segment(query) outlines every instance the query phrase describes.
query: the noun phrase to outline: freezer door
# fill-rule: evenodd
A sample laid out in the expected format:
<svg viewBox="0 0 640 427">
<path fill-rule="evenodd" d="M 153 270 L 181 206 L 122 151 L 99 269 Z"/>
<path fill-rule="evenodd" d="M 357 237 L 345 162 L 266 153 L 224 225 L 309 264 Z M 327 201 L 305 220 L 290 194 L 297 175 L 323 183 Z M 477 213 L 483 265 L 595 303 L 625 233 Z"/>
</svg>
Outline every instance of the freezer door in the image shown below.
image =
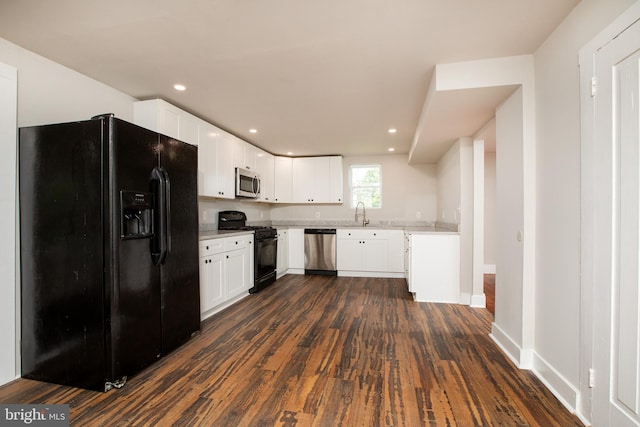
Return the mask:
<svg viewBox="0 0 640 427">
<path fill-rule="evenodd" d="M 167 245 L 169 249 L 161 268 L 162 328 L 162 353 L 166 354 L 188 340 L 192 334 L 200 329 L 200 315 L 198 238 L 199 228 L 198 223 L 197 178 L 197 147 L 163 136 L 161 140 L 161 157 L 160 166 L 168 176 L 170 192 L 168 199 L 168 217 L 166 222 L 168 228 Z"/>
<path fill-rule="evenodd" d="M 109 191 L 105 193 L 110 210 L 111 220 L 106 225 L 109 229 L 112 263 L 110 271 L 110 307 L 109 311 L 111 326 L 110 340 L 112 377 L 116 379 L 136 373 L 156 360 L 161 353 L 160 270 L 153 263 L 151 257 L 151 240 L 156 232 L 154 223 L 150 234 L 142 225 L 137 236 L 121 228 L 126 225 L 121 216 L 139 207 L 142 215 L 148 208 L 148 196 L 152 194 L 151 173 L 158 164 L 159 152 L 159 134 L 120 120 L 112 118 L 104 121 L 110 142 L 110 176 L 107 184 Z"/>
<path fill-rule="evenodd" d="M 21 268 L 21 368 L 23 377 L 48 382 L 96 390 L 103 390 L 105 381 L 105 338 L 103 278 L 103 216 L 101 196 L 101 162 L 103 151 L 100 122 L 83 122 L 23 128 L 19 132 L 20 246 Z"/>
</svg>

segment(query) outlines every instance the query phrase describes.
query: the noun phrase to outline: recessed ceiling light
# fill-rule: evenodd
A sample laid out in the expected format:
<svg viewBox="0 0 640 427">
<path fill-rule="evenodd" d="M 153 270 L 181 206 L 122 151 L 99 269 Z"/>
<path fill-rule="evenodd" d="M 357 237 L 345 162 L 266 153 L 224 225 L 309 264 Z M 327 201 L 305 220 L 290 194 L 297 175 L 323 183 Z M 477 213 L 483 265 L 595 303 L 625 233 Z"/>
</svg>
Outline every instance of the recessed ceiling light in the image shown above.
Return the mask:
<svg viewBox="0 0 640 427">
<path fill-rule="evenodd" d="M 287 152 L 286 154 L 290 156 L 293 155 L 293 152 Z"/>
<path fill-rule="evenodd" d="M 388 149 L 389 152 L 394 152 L 395 150 L 395 148 L 391 147 L 389 148 Z"/>
<path fill-rule="evenodd" d="M 391 128 L 387 131 L 390 133 L 392 133 L 392 134 L 397 132 L 397 129 L 393 128 Z"/>
<path fill-rule="evenodd" d="M 176 84 L 173 86 L 175 90 L 180 91 L 184 91 L 186 90 L 186 86 L 181 84 Z"/>
<path fill-rule="evenodd" d="M 257 133 L 257 130 L 255 129 L 250 129 L 249 132 L 252 133 Z"/>
</svg>

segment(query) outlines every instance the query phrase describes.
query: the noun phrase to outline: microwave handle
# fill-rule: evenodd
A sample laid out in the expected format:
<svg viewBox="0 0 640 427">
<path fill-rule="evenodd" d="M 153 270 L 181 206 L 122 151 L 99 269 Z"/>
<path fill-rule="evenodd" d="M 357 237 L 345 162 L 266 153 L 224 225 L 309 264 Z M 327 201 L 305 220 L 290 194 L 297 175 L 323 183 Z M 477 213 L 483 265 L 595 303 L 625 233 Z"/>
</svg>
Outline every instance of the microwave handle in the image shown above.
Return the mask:
<svg viewBox="0 0 640 427">
<path fill-rule="evenodd" d="M 253 183 L 254 195 L 257 196 L 260 194 L 260 187 L 261 183 L 260 179 L 256 176 L 254 174 L 253 179 Z"/>
</svg>

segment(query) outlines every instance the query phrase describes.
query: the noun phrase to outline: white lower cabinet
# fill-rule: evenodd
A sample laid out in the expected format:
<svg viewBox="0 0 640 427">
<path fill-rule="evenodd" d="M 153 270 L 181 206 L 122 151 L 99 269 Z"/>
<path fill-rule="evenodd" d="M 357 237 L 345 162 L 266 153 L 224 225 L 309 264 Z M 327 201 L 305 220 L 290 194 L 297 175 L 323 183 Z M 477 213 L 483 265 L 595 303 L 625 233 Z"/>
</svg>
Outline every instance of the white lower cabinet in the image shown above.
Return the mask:
<svg viewBox="0 0 640 427">
<path fill-rule="evenodd" d="M 288 232 L 289 236 L 289 271 L 294 274 L 304 274 L 304 229 L 290 228 Z"/>
<path fill-rule="evenodd" d="M 240 235 L 238 236 L 206 240 L 200 242 L 200 279 L 201 301 L 201 318 L 205 319 L 228 305 L 242 295 L 248 295 L 248 291 L 253 285 L 253 235 Z"/>
<path fill-rule="evenodd" d="M 339 275 L 354 276 L 384 275 L 403 277 L 403 232 L 399 230 L 369 229 L 337 229 L 337 267 Z"/>
<path fill-rule="evenodd" d="M 277 279 L 286 274 L 289 267 L 289 233 L 288 229 L 283 228 L 279 228 L 277 231 L 277 239 L 278 237 L 277 246 L 276 271 Z"/>
<path fill-rule="evenodd" d="M 405 233 L 405 271 L 408 289 L 413 295 L 415 301 L 426 302 L 460 303 L 460 239 L 458 234 L 442 233 L 418 234 Z"/>
<path fill-rule="evenodd" d="M 225 296 L 223 290 L 224 277 L 223 262 L 224 254 L 214 254 L 216 255 L 200 256 L 200 267 L 201 309 L 202 314 L 219 305 L 225 301 Z"/>
</svg>

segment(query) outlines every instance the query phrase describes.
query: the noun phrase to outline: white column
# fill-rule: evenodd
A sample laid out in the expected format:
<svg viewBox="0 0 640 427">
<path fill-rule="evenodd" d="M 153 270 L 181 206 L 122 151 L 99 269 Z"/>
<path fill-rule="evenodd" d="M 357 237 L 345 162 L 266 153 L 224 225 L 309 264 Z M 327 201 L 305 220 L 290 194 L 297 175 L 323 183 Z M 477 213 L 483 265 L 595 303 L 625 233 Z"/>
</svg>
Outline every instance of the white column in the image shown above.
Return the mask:
<svg viewBox="0 0 640 427">
<path fill-rule="evenodd" d="M 16 254 L 19 249 L 16 218 L 17 204 L 16 190 L 17 156 L 17 69 L 13 67 L 0 63 L 0 209 L 3 213 L 0 223 L 0 235 L 4 237 L 0 241 L 0 326 L 0 341 L 3 345 L 3 349 L 0 353 L 0 385 L 16 378 L 18 372 L 19 350 L 18 339 L 19 321 L 19 283 L 16 276 Z"/>
<path fill-rule="evenodd" d="M 484 139 L 474 140 L 473 147 L 473 250 L 472 273 L 472 287 L 471 306 L 476 307 L 486 307 L 486 300 L 484 292 L 484 282 L 483 278 L 484 272 Z"/>
</svg>

